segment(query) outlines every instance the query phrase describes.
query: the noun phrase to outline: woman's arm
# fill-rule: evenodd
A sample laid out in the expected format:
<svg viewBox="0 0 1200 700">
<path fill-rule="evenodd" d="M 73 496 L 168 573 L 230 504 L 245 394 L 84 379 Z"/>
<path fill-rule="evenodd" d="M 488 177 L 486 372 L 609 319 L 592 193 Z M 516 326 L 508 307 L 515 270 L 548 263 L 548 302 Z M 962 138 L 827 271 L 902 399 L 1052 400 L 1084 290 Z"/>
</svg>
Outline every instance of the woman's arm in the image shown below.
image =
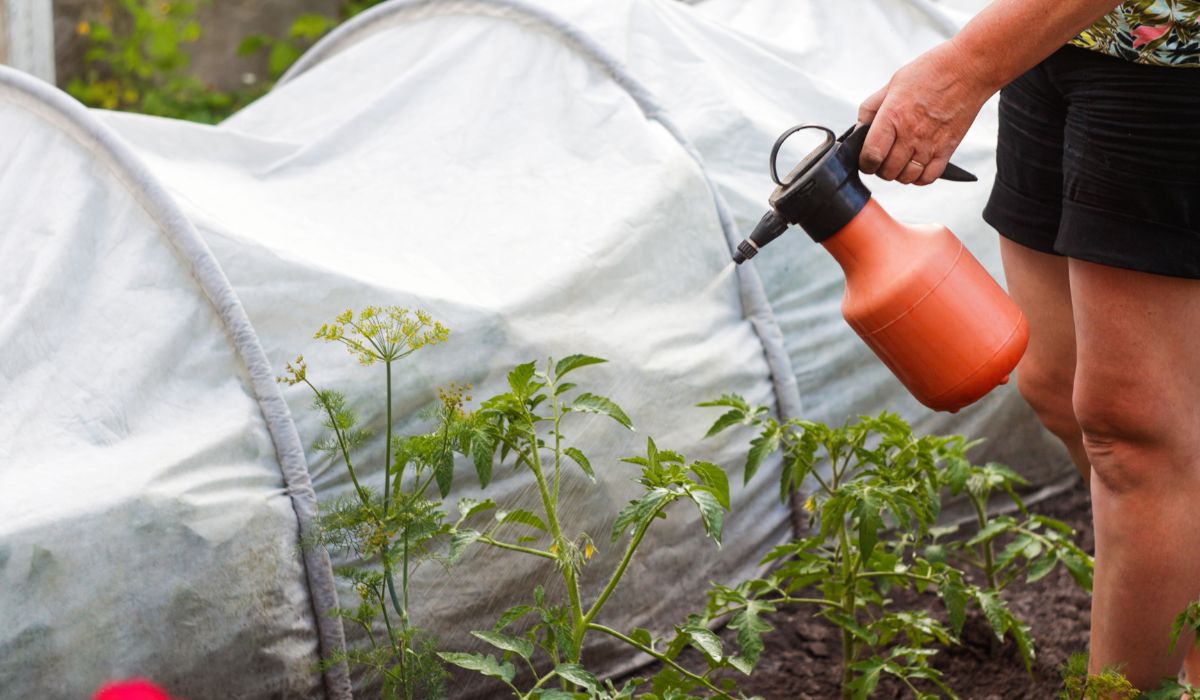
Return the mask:
<svg viewBox="0 0 1200 700">
<path fill-rule="evenodd" d="M 937 179 L 981 107 L 992 94 L 1064 45 L 1067 41 L 1118 4 L 1112 0 L 995 0 L 975 17 L 956 36 L 931 49 L 897 71 L 888 84 L 865 100 L 859 110 L 859 121 L 872 123 L 860 160 L 862 170 L 888 180 L 925 185 Z"/>
</svg>

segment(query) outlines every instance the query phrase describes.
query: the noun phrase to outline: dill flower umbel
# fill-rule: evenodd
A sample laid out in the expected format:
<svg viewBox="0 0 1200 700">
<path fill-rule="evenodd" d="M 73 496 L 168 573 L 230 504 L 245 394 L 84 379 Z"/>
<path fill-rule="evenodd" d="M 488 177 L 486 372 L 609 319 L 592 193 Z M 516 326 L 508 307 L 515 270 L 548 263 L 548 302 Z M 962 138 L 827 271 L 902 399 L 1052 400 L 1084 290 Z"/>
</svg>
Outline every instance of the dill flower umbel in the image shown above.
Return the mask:
<svg viewBox="0 0 1200 700">
<path fill-rule="evenodd" d="M 378 361 L 391 362 L 402 358 L 427 345 L 434 345 L 447 340 L 449 330 L 439 322 L 433 320 L 427 312 L 395 306 L 367 306 L 359 312 L 356 319 L 352 310 L 348 309 L 337 316 L 332 323 L 323 324 L 314 335 L 316 339 L 342 343 L 361 364 L 368 366 Z"/>
</svg>

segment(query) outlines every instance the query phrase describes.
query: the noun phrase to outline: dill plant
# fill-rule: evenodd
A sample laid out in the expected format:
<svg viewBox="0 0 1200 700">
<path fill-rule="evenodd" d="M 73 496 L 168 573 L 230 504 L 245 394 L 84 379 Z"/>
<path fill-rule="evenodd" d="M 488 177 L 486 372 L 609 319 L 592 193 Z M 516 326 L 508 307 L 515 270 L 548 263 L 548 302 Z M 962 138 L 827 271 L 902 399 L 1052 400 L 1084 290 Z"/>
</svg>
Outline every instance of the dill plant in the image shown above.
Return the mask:
<svg viewBox="0 0 1200 700">
<path fill-rule="evenodd" d="M 1062 677 L 1062 687 L 1057 696 L 1058 700 L 1129 700 L 1142 696 L 1123 675 L 1117 667 L 1104 668 L 1099 674 L 1088 674 L 1088 656 L 1085 652 L 1071 655 L 1060 669 Z M 1161 697 L 1180 697 L 1179 695 L 1169 696 L 1165 695 Z"/>
<path fill-rule="evenodd" d="M 439 392 L 436 429 L 428 435 L 398 437 L 393 430 L 393 365 L 422 348 L 444 342 L 449 331 L 424 312 L 395 307 L 366 307 L 356 315 L 348 309 L 316 332 L 315 339 L 340 344 L 365 367 L 382 366 L 386 412 L 382 489 L 375 489 L 361 480 L 361 465 L 359 449 L 368 437 L 342 393 L 317 387 L 309 378 L 303 355 L 287 365 L 282 383 L 307 386 L 313 394 L 313 408 L 322 414 L 328 434 L 313 445 L 343 463 L 353 485 L 353 495 L 322 508 L 317 540 L 304 545 L 325 547 L 352 554 L 367 567 L 338 567 L 336 574 L 351 583 L 360 601 L 357 606 L 332 612 L 363 629 L 370 646 L 366 649 L 348 649 L 323 662 L 327 665 L 345 661 L 362 669 L 381 682 L 384 697 L 409 699 L 441 696 L 446 672 L 436 655 L 436 638 L 412 622 L 410 611 L 410 578 L 420 564 L 438 557 L 438 544 L 449 532 L 441 502 L 431 495 L 434 487 L 442 499 L 448 494 L 455 464 L 450 442 L 459 440 L 470 419 L 462 409 L 466 388 L 453 385 Z M 386 636 L 376 634 L 381 621 Z"/>
</svg>

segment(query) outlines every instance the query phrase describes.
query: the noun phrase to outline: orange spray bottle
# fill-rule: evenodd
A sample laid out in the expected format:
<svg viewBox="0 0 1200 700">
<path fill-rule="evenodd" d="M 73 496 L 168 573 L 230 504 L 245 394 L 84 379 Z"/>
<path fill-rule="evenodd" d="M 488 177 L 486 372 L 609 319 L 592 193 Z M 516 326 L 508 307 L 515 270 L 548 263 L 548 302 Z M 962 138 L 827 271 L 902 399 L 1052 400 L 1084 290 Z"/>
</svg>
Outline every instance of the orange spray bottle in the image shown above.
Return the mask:
<svg viewBox="0 0 1200 700">
<path fill-rule="evenodd" d="M 830 252 L 843 269 L 847 281 L 841 309 L 847 322 L 918 400 L 932 409 L 954 412 L 983 396 L 1007 379 L 1026 349 L 1028 330 L 1023 313 L 952 232 L 942 225 L 906 225 L 893 220 L 873 198 L 859 177 L 858 161 L 869 126 L 859 123 L 838 138 L 826 127 L 808 125 L 793 127 L 780 136 L 771 154 L 770 171 L 778 186 L 770 198 L 771 207 L 750 236 L 739 244 L 733 260 L 740 264 L 795 223 Z M 826 140 L 799 163 L 783 181 L 779 178 L 775 162 L 782 142 L 801 129 L 818 129 L 826 132 Z M 956 166 L 948 165 L 942 179 L 972 182 L 976 177 Z"/>
</svg>

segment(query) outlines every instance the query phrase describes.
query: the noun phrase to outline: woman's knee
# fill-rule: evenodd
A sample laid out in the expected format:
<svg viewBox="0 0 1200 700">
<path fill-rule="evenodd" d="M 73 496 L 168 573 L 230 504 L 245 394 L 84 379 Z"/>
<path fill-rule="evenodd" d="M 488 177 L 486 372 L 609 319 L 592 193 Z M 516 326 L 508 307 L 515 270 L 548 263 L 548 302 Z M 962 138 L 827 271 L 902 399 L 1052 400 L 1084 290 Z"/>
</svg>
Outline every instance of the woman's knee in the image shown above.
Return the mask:
<svg viewBox="0 0 1200 700">
<path fill-rule="evenodd" d="M 1025 360 L 1018 371 L 1016 380 L 1018 391 L 1033 410 L 1045 428 L 1064 442 L 1078 440 L 1080 430 L 1075 415 L 1072 401 L 1073 381 L 1072 374 L 1068 370 L 1043 367 Z"/>
<path fill-rule="evenodd" d="M 1113 493 L 1125 493 L 1147 489 L 1162 488 L 1177 476 L 1175 460 L 1171 459 L 1172 417 L 1160 408 L 1161 404 L 1154 400 L 1152 387 L 1109 377 L 1105 380 L 1091 380 L 1080 376 L 1073 393 L 1073 408 L 1095 479 L 1103 488 Z"/>
</svg>

